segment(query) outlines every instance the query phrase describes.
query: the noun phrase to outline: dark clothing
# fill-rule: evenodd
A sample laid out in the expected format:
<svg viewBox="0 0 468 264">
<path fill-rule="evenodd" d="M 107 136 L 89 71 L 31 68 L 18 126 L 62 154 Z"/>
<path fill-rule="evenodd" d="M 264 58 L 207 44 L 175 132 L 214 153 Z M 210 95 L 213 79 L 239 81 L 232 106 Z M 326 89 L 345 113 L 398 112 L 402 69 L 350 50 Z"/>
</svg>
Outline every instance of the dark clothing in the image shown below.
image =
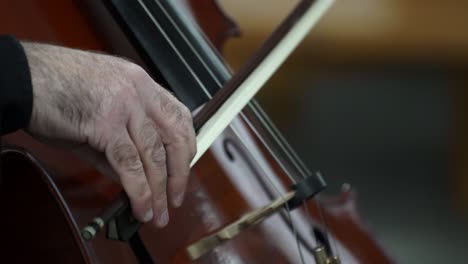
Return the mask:
<svg viewBox="0 0 468 264">
<path fill-rule="evenodd" d="M 31 116 L 33 99 L 32 92 L 32 86 L 31 77 L 27 60 L 23 47 L 13 36 L 0 36 L 0 135 L 6 134 L 25 127 L 28 125 Z"/>
</svg>

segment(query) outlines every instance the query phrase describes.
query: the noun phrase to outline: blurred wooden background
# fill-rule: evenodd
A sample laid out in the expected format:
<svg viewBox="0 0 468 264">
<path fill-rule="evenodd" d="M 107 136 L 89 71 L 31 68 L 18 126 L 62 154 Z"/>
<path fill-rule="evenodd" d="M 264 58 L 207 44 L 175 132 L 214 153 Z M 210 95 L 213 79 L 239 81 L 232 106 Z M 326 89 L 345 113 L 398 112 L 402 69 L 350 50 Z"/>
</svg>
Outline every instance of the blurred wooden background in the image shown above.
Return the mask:
<svg viewBox="0 0 468 264">
<path fill-rule="evenodd" d="M 468 41 L 467 20 L 468 1 L 450 0 L 443 1 L 427 0 L 382 0 L 378 1 L 368 0 L 356 0 L 350 1 L 338 0 L 309 36 L 304 45 L 313 48 L 299 49 L 299 53 L 303 52 L 315 58 L 315 62 L 321 61 L 337 63 L 362 62 L 406 59 L 438 61 L 450 63 L 462 63 L 468 61 Z M 298 1 L 270 0 L 249 1 L 220 0 L 225 9 L 236 18 L 244 33 L 242 40 L 230 42 L 226 50 L 228 55 L 232 54 L 233 63 L 240 63 L 249 53 L 272 29 L 275 24 L 279 22 Z"/>
</svg>

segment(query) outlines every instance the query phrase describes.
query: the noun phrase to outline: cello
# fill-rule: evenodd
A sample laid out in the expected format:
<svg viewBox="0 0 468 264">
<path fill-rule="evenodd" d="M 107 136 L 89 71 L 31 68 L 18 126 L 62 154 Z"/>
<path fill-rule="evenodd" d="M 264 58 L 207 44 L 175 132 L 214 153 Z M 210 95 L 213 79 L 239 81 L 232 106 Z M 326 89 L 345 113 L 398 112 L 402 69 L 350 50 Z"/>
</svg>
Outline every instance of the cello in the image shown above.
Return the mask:
<svg viewBox="0 0 468 264">
<path fill-rule="evenodd" d="M 214 94 L 232 75 L 219 54 L 205 38 L 198 27 L 202 28 L 219 50 L 226 37 L 236 33 L 233 22 L 225 16 L 214 1 L 119 1 L 89 2 L 47 0 L 49 1 L 4 1 L 5 13 L 3 26 L 13 26 L 2 30 L 24 39 L 55 43 L 85 49 L 102 50 L 134 58 L 145 66 L 155 79 L 173 91 L 189 108 L 194 109 L 208 100 L 206 93 Z M 23 134 L 19 133 L 5 138 L 6 147 L 2 150 L 1 192 L 7 217 L 3 219 L 6 230 L 4 251 L 8 262 L 24 263 L 36 260 L 53 263 L 135 263 L 135 257 L 126 243 L 109 241 L 101 235 L 91 242 L 85 242 L 78 231 L 93 217 L 110 204 L 121 190 L 118 185 L 104 177 L 91 167 L 69 153 L 44 146 Z M 168 227 L 160 230 L 144 225 L 140 232 L 150 252 L 158 263 L 191 263 L 184 249 L 187 245 L 228 224 L 243 214 L 270 202 L 290 186 L 292 177 L 309 174 L 283 141 L 256 103 L 252 103 L 216 141 L 209 152 L 202 157 L 193 169 L 185 203 L 181 209 L 171 210 L 171 222 Z M 353 193 L 346 189 L 341 196 L 320 206 L 312 202 L 290 215 L 291 220 L 288 225 L 287 217 L 274 216 L 261 226 L 251 229 L 213 250 L 198 260 L 201 263 L 297 263 L 303 258 L 310 264 L 313 236 L 324 243 L 330 239 L 334 252 L 341 252 L 344 263 L 391 263 L 392 261 L 373 240 L 356 218 L 353 208 Z M 189 75 L 189 69 L 175 60 L 174 53 L 183 53 L 181 61 L 188 61 L 197 72 Z M 18 22 L 17 13 L 30 14 L 23 26 Z M 201 81 L 203 88 L 188 84 Z M 193 55 L 193 46 L 200 57 Z M 313 222 L 305 221 L 310 214 Z M 30 23 L 36 26 L 31 30 Z"/>
</svg>

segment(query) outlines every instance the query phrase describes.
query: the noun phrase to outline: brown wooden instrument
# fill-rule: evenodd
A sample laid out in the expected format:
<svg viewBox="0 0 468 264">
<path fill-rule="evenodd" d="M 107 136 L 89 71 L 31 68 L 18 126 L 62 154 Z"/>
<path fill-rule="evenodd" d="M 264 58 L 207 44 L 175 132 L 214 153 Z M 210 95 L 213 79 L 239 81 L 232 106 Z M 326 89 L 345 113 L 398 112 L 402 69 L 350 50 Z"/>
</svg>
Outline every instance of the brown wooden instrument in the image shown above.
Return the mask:
<svg viewBox="0 0 468 264">
<path fill-rule="evenodd" d="M 232 76 L 219 54 L 199 32 L 201 28 L 219 51 L 226 38 L 238 33 L 235 23 L 224 15 L 216 2 L 209 0 L 149 1 L 113 1 L 33 0 L 25 1 L 7 0 L 0 3 L 0 33 L 14 34 L 21 39 L 53 43 L 82 49 L 99 50 L 130 57 L 143 64 L 155 78 L 173 91 L 187 105 L 193 109 L 208 100 Z M 66 151 L 54 149 L 43 145 L 21 132 L 4 138 L 0 187 L 3 212 L 2 260 L 6 263 L 30 263 L 36 261 L 47 263 L 135 263 L 136 259 L 126 243 L 108 240 L 101 234 L 93 241 L 87 242 L 80 236 L 79 229 L 113 201 L 122 188 Z M 180 209 L 170 211 L 171 221 L 168 227 L 160 230 L 145 224 L 140 230 L 149 251 L 158 263 L 191 263 L 184 249 L 193 242 L 230 223 L 242 215 L 270 202 L 284 194 L 294 182 L 308 173 L 281 139 L 257 104 L 252 103 L 216 141 L 209 152 L 203 156 L 193 169 L 184 205 Z M 354 197 L 350 190 L 346 190 L 338 198 L 320 203 L 310 202 L 294 212 L 274 216 L 261 225 L 248 230 L 214 249 L 197 261 L 201 263 L 295 263 L 301 261 L 301 253 L 307 262 L 311 261 L 314 244 L 325 243 L 336 253 L 340 253 L 343 263 L 393 263 L 372 238 L 357 218 L 354 206 Z M 186 61 L 189 67 L 178 63 L 174 51 L 185 55 L 181 61 Z M 153 18 L 159 22 L 160 31 L 155 30 Z M 163 34 L 168 42 L 160 41 Z M 136 15 L 146 10 L 146 15 Z"/>
</svg>

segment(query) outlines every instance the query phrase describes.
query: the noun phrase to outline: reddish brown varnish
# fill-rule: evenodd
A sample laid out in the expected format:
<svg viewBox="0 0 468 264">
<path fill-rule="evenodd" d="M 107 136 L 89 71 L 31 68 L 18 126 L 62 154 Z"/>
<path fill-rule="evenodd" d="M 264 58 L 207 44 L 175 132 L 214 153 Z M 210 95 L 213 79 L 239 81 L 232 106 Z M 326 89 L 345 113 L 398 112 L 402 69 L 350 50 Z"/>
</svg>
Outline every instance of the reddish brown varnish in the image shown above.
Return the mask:
<svg viewBox="0 0 468 264">
<path fill-rule="evenodd" d="M 78 235 L 78 226 L 82 226 L 113 200 L 121 190 L 119 186 L 67 152 L 43 145 L 22 132 L 4 137 L 4 143 L 20 146 L 25 150 L 2 150 L 2 173 L 0 179 L 0 193 L 2 209 L 2 263 L 104 263 L 137 263 L 127 244 L 106 240 L 102 234 L 94 242 L 84 243 Z M 141 233 L 149 249 L 159 263 L 190 263 L 185 253 L 185 246 L 214 230 L 223 226 L 251 209 L 227 177 L 223 166 L 208 152 L 193 169 L 184 205 L 179 209 L 170 211 L 171 220 L 168 227 L 160 230 L 147 225 L 142 228 Z M 111 45 L 97 33 L 87 14 L 89 10 L 83 10 L 84 5 L 71 0 L 5 0 L 0 2 L 0 34 L 14 34 L 20 39 L 52 43 L 83 49 L 104 51 Z M 392 263 L 357 221 L 354 211 L 350 210 L 350 199 L 349 194 L 325 211 L 331 233 L 362 263 Z M 220 247 L 214 252 L 200 259 L 198 263 L 229 263 L 232 259 L 244 263 L 288 263 L 286 257 L 271 241 L 267 240 L 261 230 L 254 228 Z M 220 48 L 226 37 L 237 32 L 231 20 L 226 19 L 216 4 L 210 0 L 184 0 L 216 46 Z M 287 178 L 277 165 L 271 162 L 282 181 L 289 185 Z M 268 160 L 273 161 L 266 151 L 262 149 Z M 317 209 L 310 205 L 315 217 Z"/>
</svg>

